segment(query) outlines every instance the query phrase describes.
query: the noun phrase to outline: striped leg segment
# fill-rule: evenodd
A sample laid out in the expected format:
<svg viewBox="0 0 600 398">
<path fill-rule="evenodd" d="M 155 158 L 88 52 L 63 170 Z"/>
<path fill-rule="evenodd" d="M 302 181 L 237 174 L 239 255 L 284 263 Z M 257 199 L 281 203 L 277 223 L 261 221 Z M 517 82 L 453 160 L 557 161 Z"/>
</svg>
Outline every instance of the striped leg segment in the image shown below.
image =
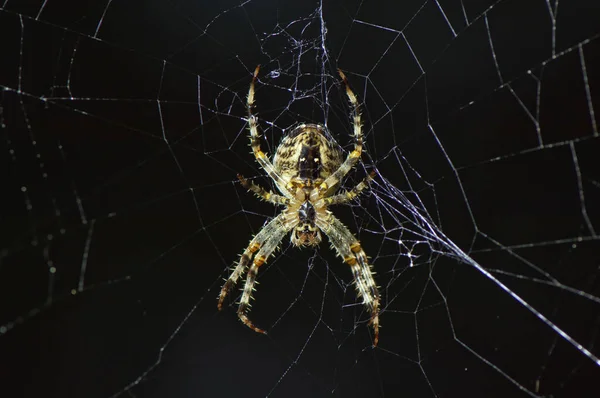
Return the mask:
<svg viewBox="0 0 600 398">
<path fill-rule="evenodd" d="M 253 263 L 249 270 L 241 298 L 237 313 L 240 320 L 247 326 L 256 332 L 266 334 L 265 331 L 255 326 L 250 320 L 247 315 L 251 306 L 250 303 L 254 289 L 254 285 L 259 268 L 264 264 L 280 243 L 283 238 L 296 223 L 287 223 L 283 222 L 269 233 L 268 238 L 264 243 L 254 258 Z"/>
<path fill-rule="evenodd" d="M 286 183 L 281 176 L 276 170 L 271 162 L 266 155 L 261 149 L 260 142 L 260 137 L 258 131 L 258 118 L 251 112 L 254 105 L 255 89 L 255 83 L 260 69 L 260 65 L 255 68 L 247 99 L 247 104 L 248 122 L 250 133 L 250 140 L 253 153 L 257 161 L 260 165 L 274 182 L 282 194 L 289 198 L 293 197 L 286 187 Z"/>
<path fill-rule="evenodd" d="M 237 312 L 239 319 L 247 326 L 256 332 L 266 334 L 266 331 L 255 326 L 248 317 L 247 315 L 251 306 L 250 301 L 252 297 L 252 293 L 255 289 L 254 286 L 258 270 L 262 266 L 266 260 L 264 257 L 257 255 L 247 275 L 246 283 L 243 290 L 242 296 Z"/>
<path fill-rule="evenodd" d="M 240 320 L 248 327 L 256 332 L 266 334 L 266 331 L 255 326 L 247 316 L 251 306 L 250 301 L 252 298 L 252 293 L 255 289 L 254 286 L 259 268 L 265 263 L 266 259 L 265 255 L 257 255 L 247 275 L 246 281 L 238 308 L 237 313 Z"/>
<path fill-rule="evenodd" d="M 326 206 L 341 204 L 351 201 L 359 195 L 364 189 L 368 188 L 368 184 L 370 180 L 372 180 L 376 173 L 373 170 L 369 175 L 358 184 L 352 189 L 348 191 L 343 191 L 333 196 L 327 197 L 324 199 Z"/>
<path fill-rule="evenodd" d="M 284 236 L 296 225 L 295 221 L 290 222 L 286 218 L 288 212 L 282 212 L 275 218 L 268 223 L 253 239 L 242 255 L 238 264 L 222 288 L 219 296 L 218 307 L 221 311 L 225 299 L 231 289 L 238 281 L 245 271 L 251 261 L 252 261 L 247 277 L 238 309 L 238 316 L 243 323 L 255 331 L 261 333 L 265 333 L 265 331 L 253 325 L 247 315 L 249 311 L 252 294 L 258 270 L 265 262 L 278 246 Z"/>
<path fill-rule="evenodd" d="M 348 229 L 335 217 L 330 212 L 325 219 L 318 219 L 317 224 L 320 229 L 327 234 L 332 245 L 338 253 L 350 267 L 353 274 L 358 295 L 362 300 L 364 305 L 371 313 L 370 325 L 372 326 L 374 333 L 374 340 L 373 345 L 377 346 L 379 338 L 379 318 L 380 296 L 379 291 L 374 280 L 374 273 L 369 265 L 367 256 L 360 244 Z"/>
<path fill-rule="evenodd" d="M 269 191 L 267 191 L 259 185 L 247 180 L 240 173 L 237 176 L 243 187 L 252 192 L 259 198 L 267 202 L 277 205 L 288 205 L 291 200 L 281 195 L 275 194 Z"/>
<path fill-rule="evenodd" d="M 354 149 L 348 156 L 338 169 L 329 176 L 326 179 L 319 188 L 321 192 L 326 192 L 331 187 L 339 183 L 344 176 L 354 167 L 361 157 L 363 141 L 362 128 L 362 123 L 359 103 L 357 97 L 351 89 L 344 73 L 338 69 L 338 72 L 346 88 L 346 94 L 352 107 L 353 128 L 355 143 Z"/>
<path fill-rule="evenodd" d="M 231 289 L 236 285 L 239 279 L 245 271 L 247 267 L 250 262 L 253 255 L 259 249 L 261 244 L 259 238 L 260 233 L 251 241 L 250 245 L 246 248 L 241 256 L 237 266 L 235 268 L 223 286 L 220 292 L 218 300 L 218 311 L 222 310 L 223 303 Z"/>
</svg>

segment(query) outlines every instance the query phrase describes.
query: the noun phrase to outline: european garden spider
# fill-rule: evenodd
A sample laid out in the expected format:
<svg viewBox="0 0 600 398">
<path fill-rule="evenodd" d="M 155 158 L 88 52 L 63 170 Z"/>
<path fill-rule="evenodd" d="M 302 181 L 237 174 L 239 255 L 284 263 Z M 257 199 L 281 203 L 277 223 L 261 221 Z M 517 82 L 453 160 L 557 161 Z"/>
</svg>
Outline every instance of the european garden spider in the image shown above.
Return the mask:
<svg viewBox="0 0 600 398">
<path fill-rule="evenodd" d="M 283 138 L 271 162 L 261 149 L 257 118 L 252 112 L 255 93 L 255 84 L 260 68 L 260 64 L 254 71 L 247 99 L 247 107 L 251 146 L 256 160 L 274 182 L 280 194 L 269 192 L 238 174 L 238 178 L 243 186 L 261 199 L 276 205 L 284 205 L 285 209 L 258 232 L 244 251 L 237 265 L 221 289 L 217 308 L 221 310 L 226 296 L 251 263 L 237 312 L 239 319 L 252 330 L 265 334 L 267 333 L 253 324 L 248 317 L 250 301 L 258 270 L 273 252 L 287 233 L 291 231 L 291 242 L 297 247 L 316 246 L 322 241 L 321 232 L 328 236 L 332 246 L 352 270 L 358 295 L 371 314 L 370 322 L 374 331 L 374 347 L 378 342 L 380 297 L 367 256 L 358 241 L 348 229 L 328 210 L 328 206 L 349 202 L 368 186 L 368 181 L 373 177 L 374 172 L 350 190 L 337 192 L 342 179 L 361 158 L 363 139 L 361 117 L 358 101 L 342 71 L 338 72 L 345 86 L 346 94 L 352 107 L 353 128 L 355 143 L 354 149 L 342 163 L 342 149 L 332 138 L 326 127 L 320 124 L 298 124 Z"/>
</svg>

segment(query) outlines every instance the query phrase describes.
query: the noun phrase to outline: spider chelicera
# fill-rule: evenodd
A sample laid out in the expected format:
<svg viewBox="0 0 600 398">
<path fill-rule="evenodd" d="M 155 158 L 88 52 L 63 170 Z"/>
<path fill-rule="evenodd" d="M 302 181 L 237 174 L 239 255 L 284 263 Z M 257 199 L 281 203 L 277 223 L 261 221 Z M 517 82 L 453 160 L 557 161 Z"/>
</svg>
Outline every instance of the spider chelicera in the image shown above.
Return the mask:
<svg viewBox="0 0 600 398">
<path fill-rule="evenodd" d="M 326 235 L 339 256 L 350 266 L 358 295 L 371 314 L 370 323 L 374 331 L 373 345 L 377 346 L 379 335 L 379 317 L 380 297 L 367 256 L 356 238 L 327 208 L 332 205 L 347 203 L 359 195 L 367 186 L 374 172 L 350 190 L 338 191 L 342 178 L 360 161 L 363 140 L 361 116 L 357 97 L 351 89 L 343 72 L 337 70 L 345 86 L 345 91 L 352 108 L 354 148 L 342 162 L 342 148 L 332 138 L 325 125 L 303 123 L 296 126 L 283 138 L 271 162 L 261 149 L 257 118 L 252 112 L 255 94 L 255 84 L 260 69 L 258 65 L 253 74 L 247 99 L 248 121 L 252 151 L 257 161 L 272 180 L 280 193 L 272 193 L 238 174 L 238 178 L 243 186 L 261 199 L 276 205 L 286 206 L 282 212 L 268 223 L 256 234 L 242 254 L 237 265 L 221 289 L 217 308 L 222 309 L 223 303 L 230 290 L 247 270 L 246 281 L 237 312 L 238 316 L 243 323 L 256 332 L 267 333 L 252 323 L 248 317 L 250 302 L 258 270 L 275 250 L 285 235 L 291 232 L 291 243 L 298 247 L 317 246 L 322 238 L 322 233 Z"/>
</svg>

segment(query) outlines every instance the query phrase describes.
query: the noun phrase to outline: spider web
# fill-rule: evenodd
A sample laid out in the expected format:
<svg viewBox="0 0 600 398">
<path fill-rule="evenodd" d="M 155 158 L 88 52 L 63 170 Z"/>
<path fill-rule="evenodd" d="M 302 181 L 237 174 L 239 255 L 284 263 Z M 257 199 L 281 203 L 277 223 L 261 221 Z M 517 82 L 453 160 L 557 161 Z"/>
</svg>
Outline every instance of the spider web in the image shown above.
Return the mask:
<svg viewBox="0 0 600 398">
<path fill-rule="evenodd" d="M 270 2 L 124 1 L 87 2 L 6 0 L 0 7 L 0 132 L 4 167 L 0 267 L 0 359 L 3 389 L 24 396 L 148 397 L 157 396 L 401 396 L 438 397 L 594 396 L 594 378 L 600 374 L 598 335 L 600 324 L 599 246 L 600 192 L 598 120 L 600 10 L 590 1 L 485 1 L 413 0 L 394 5 L 374 1 L 281 3 Z M 250 237 L 281 210 L 258 201 L 239 186 L 236 173 L 275 189 L 249 153 L 245 101 L 252 72 L 261 63 L 255 102 L 265 151 L 271 155 L 288 128 L 298 122 L 325 123 L 345 150 L 352 149 L 350 110 L 335 69 L 342 68 L 362 104 L 366 144 L 362 163 L 346 177 L 343 187 L 350 188 L 372 170 L 377 173 L 369 191 L 349 205 L 332 208 L 362 243 L 375 268 L 382 295 L 380 344 L 373 349 L 367 314 L 356 295 L 348 267 L 324 243 L 316 250 L 299 250 L 285 241 L 261 272 L 250 319 L 270 333 L 266 337 L 251 332 L 237 321 L 234 302 L 220 314 L 215 307 L 219 289 Z"/>
</svg>

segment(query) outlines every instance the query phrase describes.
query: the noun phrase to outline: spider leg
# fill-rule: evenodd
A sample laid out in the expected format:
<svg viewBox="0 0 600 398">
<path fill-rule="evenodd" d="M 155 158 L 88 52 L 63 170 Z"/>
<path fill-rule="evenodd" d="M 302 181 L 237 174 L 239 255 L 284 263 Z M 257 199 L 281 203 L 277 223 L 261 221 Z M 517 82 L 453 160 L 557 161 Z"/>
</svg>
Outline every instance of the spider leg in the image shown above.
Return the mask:
<svg viewBox="0 0 600 398">
<path fill-rule="evenodd" d="M 247 326 L 256 332 L 266 334 L 266 332 L 253 324 L 248 317 L 251 299 L 257 274 L 260 267 L 266 262 L 268 258 L 275 250 L 283 238 L 298 222 L 292 221 L 285 222 L 285 211 L 281 220 L 275 228 L 269 234 L 267 239 L 263 244 L 254 258 L 253 263 L 248 272 L 246 281 L 238 309 L 237 313 L 240 320 Z"/>
<path fill-rule="evenodd" d="M 239 263 L 223 286 L 220 293 L 218 303 L 218 309 L 221 310 L 225 299 L 231 289 L 238 281 L 252 260 L 252 265 L 249 270 L 244 288 L 238 309 L 238 317 L 249 327 L 259 333 L 265 333 L 265 331 L 254 326 L 247 316 L 252 292 L 258 270 L 267 260 L 290 229 L 294 227 L 297 223 L 295 218 L 290 218 L 287 212 L 284 211 L 268 223 L 252 240 L 241 256 Z"/>
<path fill-rule="evenodd" d="M 237 265 L 223 286 L 219 295 L 218 305 L 218 309 L 221 310 L 224 301 L 229 292 L 235 285 L 246 269 L 251 261 L 253 256 L 270 237 L 274 232 L 281 228 L 285 221 L 286 212 L 282 212 L 276 217 L 268 223 L 256 234 L 242 254 Z"/>
<path fill-rule="evenodd" d="M 362 123 L 359 103 L 357 97 L 351 89 L 344 73 L 338 69 L 338 72 L 345 86 L 347 96 L 352 107 L 353 128 L 355 143 L 354 150 L 350 152 L 344 162 L 340 166 L 339 168 L 326 178 L 319 188 L 320 192 L 325 192 L 332 187 L 338 184 L 341 180 L 356 164 L 360 158 L 362 153 L 363 138 L 362 129 Z"/>
<path fill-rule="evenodd" d="M 342 192 L 332 196 L 324 198 L 323 200 L 326 206 L 341 204 L 346 203 L 352 200 L 358 196 L 364 189 L 368 188 L 368 182 L 374 178 L 375 174 L 374 170 L 371 173 L 352 189 L 347 191 L 342 191 Z"/>
<path fill-rule="evenodd" d="M 286 183 L 282 177 L 275 168 L 272 163 L 261 149 L 260 144 L 260 136 L 258 132 L 258 118 L 251 112 L 254 105 L 255 89 L 255 83 L 260 69 L 260 65 L 258 65 L 253 73 L 253 77 L 251 82 L 247 99 L 247 104 L 248 122 L 250 133 L 250 140 L 253 153 L 257 161 L 260 165 L 274 182 L 280 191 L 285 197 L 292 198 L 293 196 L 287 188 Z"/>
<path fill-rule="evenodd" d="M 328 236 L 333 247 L 350 267 L 353 274 L 358 295 L 362 300 L 364 305 L 371 313 L 370 323 L 374 331 L 374 340 L 373 345 L 377 346 L 379 338 L 379 318 L 380 296 L 379 291 L 374 280 L 374 273 L 369 265 L 367 256 L 357 239 L 354 236 L 335 216 L 328 212 L 326 216 L 321 216 L 317 218 L 317 226 Z"/>
<path fill-rule="evenodd" d="M 237 265 L 221 289 L 218 300 L 218 311 L 222 310 L 223 303 L 229 292 L 237 283 L 239 279 L 245 271 L 255 252 L 260 248 L 261 243 L 261 239 L 266 237 L 261 237 L 259 232 L 252 240 L 247 248 L 243 252 Z"/>
<path fill-rule="evenodd" d="M 267 202 L 277 205 L 287 205 L 290 203 L 290 199 L 280 195 L 269 192 L 259 185 L 247 180 L 240 173 L 237 176 L 242 186 L 248 190 L 253 192 L 258 198 L 262 199 Z"/>
</svg>

